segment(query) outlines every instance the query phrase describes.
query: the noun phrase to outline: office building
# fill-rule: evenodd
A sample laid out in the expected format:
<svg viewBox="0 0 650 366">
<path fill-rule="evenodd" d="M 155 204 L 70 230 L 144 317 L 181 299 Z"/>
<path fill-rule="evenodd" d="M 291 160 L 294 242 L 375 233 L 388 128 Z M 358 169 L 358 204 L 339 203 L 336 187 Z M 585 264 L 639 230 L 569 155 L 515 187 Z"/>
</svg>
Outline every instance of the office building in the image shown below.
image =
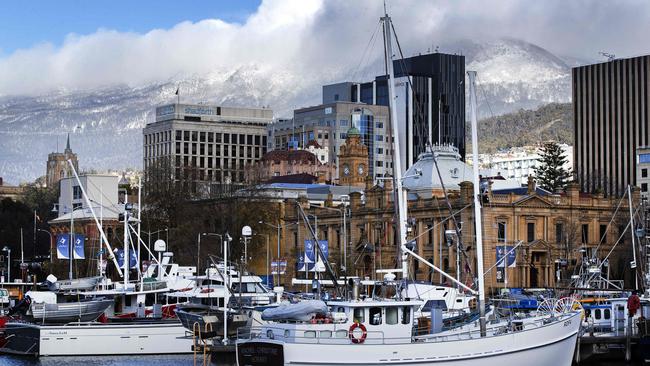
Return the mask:
<svg viewBox="0 0 650 366">
<path fill-rule="evenodd" d="M 392 175 L 392 160 L 389 139 L 391 131 L 388 127 L 388 107 L 381 105 L 372 105 L 347 101 L 338 101 L 306 108 L 296 109 L 292 119 L 277 120 L 268 127 L 269 135 L 273 142 L 273 148 L 278 150 L 289 149 L 310 149 L 314 141 L 323 148 L 327 148 L 327 162 L 332 163 L 336 170 L 334 176 L 340 176 L 340 166 L 338 159 L 340 148 L 346 141 L 348 130 L 353 126 L 359 130 L 363 144 L 367 147 L 370 159 L 367 173 L 374 178 Z"/>
<path fill-rule="evenodd" d="M 267 139 L 266 126 L 273 120 L 273 110 L 261 108 L 239 108 L 208 105 L 170 104 L 156 108 L 155 122 L 147 124 L 143 131 L 143 154 L 145 171 L 158 159 L 164 157 L 169 159 L 173 170 L 174 179 L 190 183 L 192 193 L 202 196 L 209 196 L 212 188 L 217 188 L 222 184 L 241 183 L 245 181 L 245 167 L 259 161 L 267 149 Z"/>
<path fill-rule="evenodd" d="M 420 154 L 425 152 L 427 143 L 443 145 L 449 144 L 455 146 L 463 159 L 465 155 L 465 57 L 461 55 L 453 55 L 438 53 L 421 55 L 394 61 L 396 93 L 396 106 L 398 118 L 402 163 L 403 170 L 409 168 L 417 159 Z M 343 101 L 388 106 L 388 85 L 386 76 L 379 76 L 370 82 L 345 82 L 323 86 L 323 104 Z"/>
<path fill-rule="evenodd" d="M 636 184 L 640 189 L 641 199 L 647 201 L 649 196 L 650 178 L 650 146 L 644 146 L 637 149 L 636 160 L 636 178 L 637 176 Z"/>
<path fill-rule="evenodd" d="M 574 171 L 583 190 L 590 192 L 602 191 L 610 195 L 621 195 L 631 185 L 637 184 L 636 152 L 638 147 L 650 145 L 650 126 L 648 117 L 649 99 L 648 87 L 650 80 L 648 76 L 650 55 L 618 60 L 572 68 L 572 79 L 574 118 Z"/>
</svg>

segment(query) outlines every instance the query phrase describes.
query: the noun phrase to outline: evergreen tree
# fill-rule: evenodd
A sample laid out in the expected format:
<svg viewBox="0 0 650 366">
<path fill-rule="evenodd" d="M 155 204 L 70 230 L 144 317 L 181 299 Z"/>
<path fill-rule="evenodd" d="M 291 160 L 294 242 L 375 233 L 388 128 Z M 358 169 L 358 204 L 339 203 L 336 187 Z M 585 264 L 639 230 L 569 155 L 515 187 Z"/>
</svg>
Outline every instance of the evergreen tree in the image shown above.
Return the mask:
<svg viewBox="0 0 650 366">
<path fill-rule="evenodd" d="M 564 164 L 567 162 L 567 158 L 563 154 L 562 150 L 558 143 L 551 141 L 550 142 L 546 142 L 540 150 L 540 163 L 535 170 L 535 174 L 538 184 L 543 188 L 551 192 L 557 192 L 564 188 L 569 181 L 572 175 L 570 171 L 564 168 Z"/>
</svg>

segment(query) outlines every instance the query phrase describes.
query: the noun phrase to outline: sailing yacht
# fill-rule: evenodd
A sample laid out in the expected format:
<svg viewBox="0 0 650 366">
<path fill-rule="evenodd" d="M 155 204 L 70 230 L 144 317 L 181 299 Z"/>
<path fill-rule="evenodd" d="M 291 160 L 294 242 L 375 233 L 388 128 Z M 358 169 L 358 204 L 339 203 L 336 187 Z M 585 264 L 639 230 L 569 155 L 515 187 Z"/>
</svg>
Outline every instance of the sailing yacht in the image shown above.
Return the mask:
<svg viewBox="0 0 650 366">
<path fill-rule="evenodd" d="M 329 301 L 322 310 L 298 316 L 289 308 L 285 309 L 286 320 L 276 318 L 275 322 L 240 332 L 236 345 L 238 366 L 275 365 L 476 365 L 520 364 L 533 365 L 571 365 L 577 337 L 581 324 L 581 312 L 561 302 L 554 303 L 550 311 L 537 316 L 514 320 L 508 319 L 487 323 L 484 310 L 485 299 L 480 198 L 478 168 L 476 163 L 473 170 L 476 245 L 477 251 L 479 321 L 449 330 L 442 330 L 439 313 L 434 312 L 426 323 L 430 328 L 428 334 L 414 333 L 421 319 L 415 319 L 414 314 L 423 302 L 415 300 L 361 300 L 355 296 L 349 301 Z M 402 188 L 401 176 L 399 139 L 394 140 L 394 178 L 397 237 L 400 242 L 401 272 L 404 280 L 408 279 L 408 255 L 435 269 L 440 270 L 407 247 L 406 233 L 407 209 L 405 192 Z M 398 136 L 397 116 L 394 104 L 395 99 L 390 17 L 386 14 L 382 19 L 384 27 L 384 42 L 389 81 L 389 106 L 394 136 Z M 475 72 L 469 72 L 473 159 L 478 162 L 478 136 L 476 126 L 476 113 Z M 441 271 L 449 279 L 462 287 L 468 287 Z M 309 321 L 300 320 L 311 316 Z"/>
</svg>

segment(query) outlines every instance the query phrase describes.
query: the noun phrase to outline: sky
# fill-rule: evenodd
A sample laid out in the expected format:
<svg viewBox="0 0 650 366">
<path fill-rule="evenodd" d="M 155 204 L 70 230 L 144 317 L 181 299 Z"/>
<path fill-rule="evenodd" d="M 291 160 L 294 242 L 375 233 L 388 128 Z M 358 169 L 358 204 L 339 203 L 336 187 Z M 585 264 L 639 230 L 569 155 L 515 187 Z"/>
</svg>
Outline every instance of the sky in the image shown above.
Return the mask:
<svg viewBox="0 0 650 366">
<path fill-rule="evenodd" d="M 60 90 L 86 89 L 114 85 L 139 85 L 193 75 L 213 74 L 248 65 L 275 73 L 307 78 L 315 74 L 334 73 L 342 69 L 353 70 L 381 58 L 376 34 L 378 19 L 382 13 L 382 2 L 378 0 L 282 0 L 244 1 L 98 0 L 94 1 L 68 0 L 48 1 L 4 1 L 0 13 L 0 95 L 35 95 Z M 455 52 L 443 46 L 464 39 L 480 40 L 507 37 L 521 39 L 545 48 L 558 55 L 592 60 L 600 58 L 599 50 L 625 57 L 650 53 L 647 36 L 650 32 L 650 2 L 638 0 L 547 0 L 543 1 L 505 0 L 388 0 L 388 8 L 407 56 L 441 45 L 441 51 Z"/>
</svg>

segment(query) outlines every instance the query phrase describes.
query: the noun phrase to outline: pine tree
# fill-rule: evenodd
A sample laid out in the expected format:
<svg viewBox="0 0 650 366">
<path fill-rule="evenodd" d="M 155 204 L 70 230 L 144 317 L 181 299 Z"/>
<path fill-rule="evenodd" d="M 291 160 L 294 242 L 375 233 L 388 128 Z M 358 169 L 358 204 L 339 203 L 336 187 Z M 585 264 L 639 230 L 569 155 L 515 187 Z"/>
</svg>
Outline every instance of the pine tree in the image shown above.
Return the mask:
<svg viewBox="0 0 650 366">
<path fill-rule="evenodd" d="M 564 188 L 569 181 L 572 175 L 570 171 L 564 168 L 564 164 L 567 162 L 567 158 L 563 154 L 562 150 L 558 143 L 552 141 L 546 142 L 540 150 L 540 156 L 538 168 L 535 168 L 535 174 L 538 184 L 543 188 L 551 192 L 557 192 Z"/>
</svg>

